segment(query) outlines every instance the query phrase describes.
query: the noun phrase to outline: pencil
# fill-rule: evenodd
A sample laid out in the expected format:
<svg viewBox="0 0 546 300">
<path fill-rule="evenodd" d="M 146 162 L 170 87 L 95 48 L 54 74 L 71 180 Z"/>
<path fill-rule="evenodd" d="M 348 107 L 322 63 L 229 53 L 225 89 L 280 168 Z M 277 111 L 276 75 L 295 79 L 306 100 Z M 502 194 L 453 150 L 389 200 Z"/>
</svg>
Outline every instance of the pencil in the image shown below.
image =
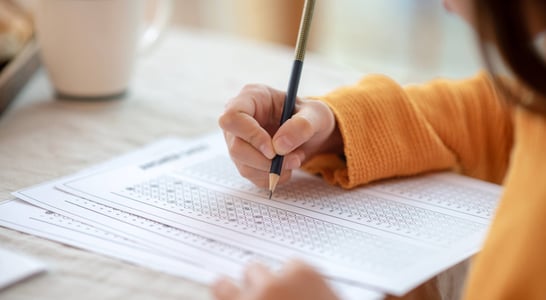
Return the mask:
<svg viewBox="0 0 546 300">
<path fill-rule="evenodd" d="M 297 92 L 302 70 L 309 30 L 314 9 L 315 0 L 306 0 L 304 6 L 297 38 L 295 53 L 295 59 L 293 63 L 292 69 L 287 92 L 285 98 L 280 122 L 280 126 L 289 119 L 293 114 L 297 95 Z M 270 200 L 279 180 L 284 157 L 280 155 L 277 155 L 273 158 L 269 174 L 269 198 Z"/>
</svg>

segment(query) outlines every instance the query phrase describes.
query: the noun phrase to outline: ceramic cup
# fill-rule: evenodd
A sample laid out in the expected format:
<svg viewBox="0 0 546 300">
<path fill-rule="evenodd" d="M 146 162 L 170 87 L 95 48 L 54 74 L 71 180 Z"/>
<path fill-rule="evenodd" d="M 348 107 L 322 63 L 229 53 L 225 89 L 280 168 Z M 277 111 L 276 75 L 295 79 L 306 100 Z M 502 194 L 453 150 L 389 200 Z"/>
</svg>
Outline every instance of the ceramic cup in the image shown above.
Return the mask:
<svg viewBox="0 0 546 300">
<path fill-rule="evenodd" d="M 92 100 L 112 99 L 121 98 L 127 91 L 138 53 L 150 47 L 164 29 L 170 14 L 170 0 L 156 0 L 150 6 L 150 1 L 142 0 L 38 0 L 35 6 L 35 18 L 36 34 L 42 61 L 58 98 L 65 99 Z M 146 16 L 151 8 L 155 8 L 154 17 L 147 23 Z"/>
</svg>

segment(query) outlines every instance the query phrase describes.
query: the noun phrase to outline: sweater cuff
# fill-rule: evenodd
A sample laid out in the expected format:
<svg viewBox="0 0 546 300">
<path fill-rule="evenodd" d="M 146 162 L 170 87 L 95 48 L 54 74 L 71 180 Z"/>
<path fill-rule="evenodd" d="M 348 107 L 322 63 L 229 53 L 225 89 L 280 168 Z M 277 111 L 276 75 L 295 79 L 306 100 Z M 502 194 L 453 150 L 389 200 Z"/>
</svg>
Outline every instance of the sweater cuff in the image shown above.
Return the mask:
<svg viewBox="0 0 546 300">
<path fill-rule="evenodd" d="M 455 157 L 433 130 L 424 117 L 416 108 L 399 85 L 385 76 L 374 75 L 365 78 L 355 86 L 341 88 L 321 98 L 333 111 L 336 117 L 337 123 L 343 139 L 346 162 L 332 155 L 320 155 L 310 160 L 304 167 L 308 171 L 320 174 L 330 183 L 337 184 L 345 188 L 350 188 L 388 177 L 413 175 L 425 171 L 444 169 L 455 165 L 456 161 Z"/>
</svg>

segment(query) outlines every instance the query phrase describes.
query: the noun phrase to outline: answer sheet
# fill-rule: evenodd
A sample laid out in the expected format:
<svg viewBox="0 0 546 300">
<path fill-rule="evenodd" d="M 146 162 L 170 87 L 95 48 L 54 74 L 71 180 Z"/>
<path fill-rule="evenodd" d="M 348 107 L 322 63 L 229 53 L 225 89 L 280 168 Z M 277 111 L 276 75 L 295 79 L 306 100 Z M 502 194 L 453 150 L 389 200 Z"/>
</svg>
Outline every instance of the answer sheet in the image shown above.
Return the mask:
<svg viewBox="0 0 546 300">
<path fill-rule="evenodd" d="M 42 237 L 87 250 L 160 271 L 165 273 L 190 279 L 207 285 L 211 283 L 221 274 L 225 274 L 224 270 L 211 271 L 218 268 L 218 265 L 210 269 L 204 268 L 199 262 L 172 258 L 146 245 L 135 242 L 120 235 L 115 231 L 106 231 L 90 224 L 81 222 L 66 216 L 25 203 L 19 200 L 11 200 L 0 203 L 0 225 L 6 227 Z M 330 280 L 330 285 L 342 299 L 351 300 L 374 300 L 381 299 L 385 296 L 378 292 L 349 284 Z M 223 247 L 221 245 L 215 245 L 215 247 Z M 215 241 L 209 240 L 212 245 Z M 228 245 L 227 248 L 236 248 Z"/>
<path fill-rule="evenodd" d="M 56 181 L 51 181 L 14 193 L 41 208 L 29 205 L 19 201 L 10 201 L 0 204 L 0 225 L 33 234 L 120 259 L 207 284 L 222 274 L 236 278 L 242 275 L 242 269 L 252 261 L 259 261 L 275 269 L 281 266 L 281 262 L 268 256 L 252 252 L 246 249 L 181 230 L 85 199 L 55 189 Z M 182 148 L 185 143 L 181 140 L 164 139 L 151 145 L 80 172 L 79 176 L 121 165 L 137 157 L 159 155 L 176 144 Z M 329 285 L 344 299 L 382 299 L 385 295 L 362 284 L 357 285 L 329 278 Z"/>
<path fill-rule="evenodd" d="M 479 249 L 500 193 L 500 187 L 453 174 L 442 173 L 388 181 L 349 191 L 327 185 L 321 179 L 297 171 L 291 182 L 278 188 L 272 200 L 268 200 L 266 191 L 259 189 L 240 177 L 228 157 L 222 139 L 218 136 L 190 144 L 174 140 L 163 141 L 124 161 L 91 173 L 76 175 L 53 183 L 58 189 L 77 196 L 68 201 L 57 201 L 47 204 L 58 210 L 81 217 L 84 210 L 102 215 L 107 218 L 97 222 L 104 225 L 119 222 L 130 224 L 132 228 L 119 228 L 120 232 L 130 236 L 135 227 L 159 234 L 162 229 L 147 222 L 151 221 L 168 226 L 169 230 L 180 230 L 187 234 L 242 248 L 253 253 L 252 259 L 275 263 L 294 257 L 304 258 L 329 278 L 400 295 L 447 268 L 476 253 Z M 28 189 L 20 191 L 14 195 L 38 205 L 44 205 L 48 198 L 40 197 L 41 191 Z M 156 243 L 172 254 L 186 242 L 185 247 L 208 248 L 203 242 L 188 243 L 183 236 L 174 247 L 166 240 Z M 142 238 L 141 242 L 151 244 L 155 237 Z M 193 255 L 202 255 L 198 250 Z"/>
<path fill-rule="evenodd" d="M 73 219 L 23 202 L 19 200 L 10 200 L 0 203 L 0 225 L 23 232 L 46 238 L 69 245 L 117 258 L 121 260 L 140 265 L 176 276 L 189 277 L 200 283 L 207 284 L 211 283 L 217 275 L 202 268 L 195 262 L 170 259 L 163 256 L 154 254 L 149 247 L 137 243 L 119 235 Z"/>
</svg>

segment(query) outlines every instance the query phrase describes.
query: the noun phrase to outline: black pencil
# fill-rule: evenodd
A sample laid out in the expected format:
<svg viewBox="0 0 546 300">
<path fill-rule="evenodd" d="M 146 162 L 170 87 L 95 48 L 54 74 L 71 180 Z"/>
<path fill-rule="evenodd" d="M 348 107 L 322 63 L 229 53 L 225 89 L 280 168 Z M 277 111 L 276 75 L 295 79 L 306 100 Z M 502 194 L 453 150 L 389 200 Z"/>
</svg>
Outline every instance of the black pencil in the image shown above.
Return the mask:
<svg viewBox="0 0 546 300">
<path fill-rule="evenodd" d="M 314 9 L 315 0 L 306 0 L 304 5 L 303 12 L 300 23 L 295 52 L 295 58 L 292 69 L 287 92 L 285 97 L 280 124 L 281 125 L 293 115 L 295 104 L 297 96 L 297 92 L 301 75 L 310 25 Z M 277 155 L 273 158 L 269 174 L 269 198 L 270 200 L 279 180 L 284 157 L 280 155 Z"/>
</svg>

